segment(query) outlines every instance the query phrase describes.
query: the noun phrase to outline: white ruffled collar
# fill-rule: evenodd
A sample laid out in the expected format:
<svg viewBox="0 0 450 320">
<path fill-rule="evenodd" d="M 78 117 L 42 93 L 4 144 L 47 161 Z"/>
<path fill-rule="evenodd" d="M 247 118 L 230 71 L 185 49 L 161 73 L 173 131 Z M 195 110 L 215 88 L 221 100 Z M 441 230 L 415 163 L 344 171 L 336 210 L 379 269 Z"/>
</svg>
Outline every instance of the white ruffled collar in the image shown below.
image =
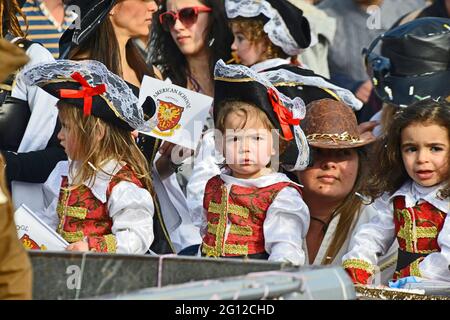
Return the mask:
<svg viewBox="0 0 450 320">
<path fill-rule="evenodd" d="M 272 59 L 268 59 L 264 61 L 260 62 L 257 63 L 251 66 L 250 68 L 257 72 L 261 72 L 271 68 L 277 67 L 281 65 L 291 64 L 290 63 L 289 59 L 273 58 Z"/>
<path fill-rule="evenodd" d="M 93 185 L 87 180 L 81 183 L 90 189 L 95 197 L 103 203 L 106 203 L 107 199 L 106 193 L 110 182 L 112 178 L 125 164 L 119 162 L 115 160 L 110 160 L 100 167 L 97 171 L 96 178 Z M 78 163 L 75 161 L 73 161 L 72 169 L 67 176 L 69 184 L 70 185 L 72 184 L 74 175 L 71 171 L 76 172 Z M 70 161 L 69 162 L 69 169 L 70 167 Z"/>
<path fill-rule="evenodd" d="M 301 186 L 289 179 L 289 177 L 283 173 L 277 172 L 273 172 L 269 174 L 256 178 L 252 179 L 247 179 L 237 178 L 230 175 L 228 171 L 220 173 L 220 178 L 228 185 L 237 185 L 245 187 L 254 187 L 261 188 L 269 186 L 279 182 L 290 182 L 299 186 Z"/>
<path fill-rule="evenodd" d="M 445 183 L 442 183 L 436 186 L 430 187 L 424 187 L 411 180 L 403 184 L 402 187 L 389 197 L 389 201 L 392 201 L 394 197 L 399 196 L 405 196 L 405 203 L 406 207 L 411 207 L 415 206 L 418 201 L 423 200 L 429 203 L 438 209 L 446 213 L 450 213 L 450 202 L 447 198 L 443 200 L 438 197 L 439 190 L 445 186 Z"/>
</svg>

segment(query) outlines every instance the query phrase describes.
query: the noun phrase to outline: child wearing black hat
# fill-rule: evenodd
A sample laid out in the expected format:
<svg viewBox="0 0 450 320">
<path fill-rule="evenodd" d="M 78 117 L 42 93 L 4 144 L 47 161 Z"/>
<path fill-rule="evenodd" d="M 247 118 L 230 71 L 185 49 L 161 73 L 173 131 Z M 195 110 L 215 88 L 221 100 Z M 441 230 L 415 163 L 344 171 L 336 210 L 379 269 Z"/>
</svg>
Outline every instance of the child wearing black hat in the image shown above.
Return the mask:
<svg viewBox="0 0 450 320">
<path fill-rule="evenodd" d="M 203 239 L 201 250 L 203 255 L 217 257 L 246 257 L 276 261 L 285 261 L 298 265 L 305 264 L 305 254 L 302 248 L 302 242 L 309 225 L 309 214 L 308 209 L 302 199 L 300 188 L 284 174 L 273 169 L 273 156 L 278 152 L 275 141 L 279 140 L 281 164 L 289 164 L 298 169 L 304 168 L 308 161 L 308 147 L 299 125 L 303 106 L 300 100 L 292 100 L 279 93 L 268 81 L 246 67 L 237 65 L 226 65 L 220 60 L 215 68 L 215 100 L 214 113 L 217 131 L 216 144 L 222 144 L 222 149 L 225 154 L 225 164 L 221 174 L 210 179 L 206 185 L 203 201 L 203 208 L 197 208 L 192 212 L 193 219 L 200 228 Z M 296 145 L 295 152 L 286 158 L 290 143 Z"/>
<path fill-rule="evenodd" d="M 70 162 L 60 162 L 50 176 L 46 184 L 46 189 L 54 198 L 47 210 L 41 217 L 56 229 L 70 244 L 66 250 L 132 253 L 146 253 L 154 240 L 153 223 L 154 206 L 151 192 L 152 188 L 147 163 L 131 135 L 131 131 L 137 129 L 151 129 L 151 121 L 145 121 L 143 109 L 137 107 L 137 99 L 123 80 L 106 69 L 104 65 L 96 61 L 75 62 L 66 60 L 61 60 L 55 63 L 41 65 L 27 71 L 24 76 L 26 82 L 31 85 L 37 85 L 59 99 L 57 105 L 62 128 L 58 136 L 68 155 Z"/>
<path fill-rule="evenodd" d="M 299 54 L 311 44 L 311 32 L 309 23 L 301 10 L 286 0 L 265 0 L 261 1 L 249 0 L 225 0 L 225 6 L 234 38 L 232 46 L 236 62 L 250 67 L 258 72 L 271 72 L 278 71 L 279 81 L 274 83 L 278 90 L 292 98 L 298 96 L 302 98 L 306 104 L 319 99 L 326 98 L 341 100 L 339 92 L 346 91 L 331 84 L 324 78 L 307 69 L 300 67 L 300 63 L 296 59 Z M 355 101 L 351 106 L 357 110 L 361 108 L 361 103 Z"/>
</svg>

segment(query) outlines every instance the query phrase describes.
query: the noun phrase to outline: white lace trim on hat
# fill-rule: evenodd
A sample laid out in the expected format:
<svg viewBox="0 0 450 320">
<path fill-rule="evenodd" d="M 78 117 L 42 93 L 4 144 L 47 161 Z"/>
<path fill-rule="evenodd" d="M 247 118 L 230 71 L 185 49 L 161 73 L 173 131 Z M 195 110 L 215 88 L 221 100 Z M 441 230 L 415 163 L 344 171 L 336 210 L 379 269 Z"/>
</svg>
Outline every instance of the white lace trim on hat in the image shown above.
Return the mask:
<svg viewBox="0 0 450 320">
<path fill-rule="evenodd" d="M 264 30 L 273 44 L 281 48 L 288 56 L 296 56 L 302 52 L 302 50 L 297 43 L 291 34 L 286 24 L 277 10 L 271 6 L 269 2 L 262 0 L 263 1 L 247 0 L 225 0 L 225 6 L 226 12 L 229 19 L 233 19 L 240 16 L 240 17 L 251 18 L 262 14 L 268 18 L 268 22 L 264 26 Z"/>
</svg>

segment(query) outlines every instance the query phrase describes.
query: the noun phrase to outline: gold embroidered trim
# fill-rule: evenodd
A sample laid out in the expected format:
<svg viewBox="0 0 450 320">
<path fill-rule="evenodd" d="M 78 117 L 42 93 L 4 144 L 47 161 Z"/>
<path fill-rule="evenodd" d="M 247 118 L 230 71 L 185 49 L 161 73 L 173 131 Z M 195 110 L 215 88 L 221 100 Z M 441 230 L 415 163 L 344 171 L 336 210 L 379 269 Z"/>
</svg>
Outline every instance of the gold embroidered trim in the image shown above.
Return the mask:
<svg viewBox="0 0 450 320">
<path fill-rule="evenodd" d="M 234 234 L 242 236 L 251 236 L 253 233 L 253 231 L 251 227 L 249 226 L 241 226 L 232 224 L 230 228 L 230 234 Z"/>
<path fill-rule="evenodd" d="M 107 252 L 114 253 L 116 252 L 116 248 L 117 242 L 116 237 L 113 235 L 105 235 L 104 237 L 107 247 Z"/>
<path fill-rule="evenodd" d="M 208 253 L 203 251 L 207 256 L 213 256 L 217 257 L 221 256 L 223 251 L 222 246 L 225 234 L 226 228 L 227 219 L 228 199 L 227 188 L 224 186 L 222 186 L 221 204 L 218 204 L 211 201 L 208 206 L 208 212 L 219 214 L 219 221 L 217 224 L 215 235 L 215 245 L 213 250 L 206 249 L 204 250 L 208 250 Z"/>
<path fill-rule="evenodd" d="M 352 143 L 359 143 L 364 142 L 358 138 L 351 135 L 347 132 L 345 132 L 340 134 L 336 134 L 316 133 L 307 135 L 307 140 L 311 142 L 315 142 L 323 140 L 330 140 L 333 142 L 342 141 L 346 141 Z"/>
<path fill-rule="evenodd" d="M 62 197 L 58 205 L 57 206 L 57 210 L 56 210 L 59 217 L 59 222 L 58 226 L 57 231 L 59 234 L 62 234 L 65 218 L 65 214 L 64 212 L 65 204 L 66 206 L 70 195 L 70 191 L 68 189 L 64 188 L 60 189 L 63 193 Z"/>
<path fill-rule="evenodd" d="M 414 249 L 413 244 L 415 241 L 413 234 L 413 225 L 411 215 L 409 211 L 410 210 L 405 209 L 401 210 L 400 210 L 399 214 L 403 215 L 404 221 L 404 226 L 401 227 L 397 235 L 397 237 L 401 238 L 405 240 L 406 250 L 406 251 L 410 252 L 414 252 Z"/>
<path fill-rule="evenodd" d="M 410 275 L 413 276 L 422 277 L 419 267 L 419 263 L 424 259 L 420 258 L 411 263 L 410 268 Z"/>
<path fill-rule="evenodd" d="M 431 238 L 433 239 L 437 237 L 438 236 L 438 232 L 436 227 L 418 227 L 416 228 L 417 238 Z"/>
<path fill-rule="evenodd" d="M 246 245 L 237 245 L 227 244 L 224 246 L 224 250 L 225 254 L 231 254 L 244 255 L 248 255 L 248 246 Z"/>
<path fill-rule="evenodd" d="M 207 229 L 208 233 L 215 235 L 216 235 L 217 231 L 217 224 L 212 224 L 209 222 L 208 221 Z"/>
<path fill-rule="evenodd" d="M 218 257 L 215 254 L 216 251 L 214 247 L 210 246 L 203 242 L 202 245 L 202 253 L 209 257 Z"/>
<path fill-rule="evenodd" d="M 249 210 L 248 208 L 232 204 L 230 205 L 229 206 L 228 211 L 231 215 L 232 214 L 245 218 L 248 218 L 249 214 Z"/>
<path fill-rule="evenodd" d="M 84 234 L 82 231 L 70 232 L 63 231 L 62 230 L 61 235 L 67 242 L 71 243 L 83 240 L 84 236 Z"/>
<path fill-rule="evenodd" d="M 367 272 L 372 275 L 374 272 L 374 266 L 368 262 L 360 259 L 347 259 L 349 260 L 345 260 L 342 265 L 344 269 L 345 268 L 350 268 L 361 269 Z"/>
<path fill-rule="evenodd" d="M 59 209 L 59 212 L 65 213 L 66 216 L 73 217 L 78 219 L 83 220 L 86 218 L 88 212 L 87 208 L 77 207 L 73 207 L 69 206 L 65 207 L 63 205 L 59 204 L 58 203 L 57 212 Z"/>
</svg>

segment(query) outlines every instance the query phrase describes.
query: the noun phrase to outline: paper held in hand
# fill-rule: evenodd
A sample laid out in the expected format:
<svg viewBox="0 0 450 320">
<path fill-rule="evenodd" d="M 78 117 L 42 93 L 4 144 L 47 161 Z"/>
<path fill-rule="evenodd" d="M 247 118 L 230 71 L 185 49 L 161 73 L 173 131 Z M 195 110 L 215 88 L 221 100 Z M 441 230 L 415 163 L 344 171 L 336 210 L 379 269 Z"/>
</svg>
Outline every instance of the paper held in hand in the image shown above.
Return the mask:
<svg viewBox="0 0 450 320">
<path fill-rule="evenodd" d="M 153 98 L 156 103 L 157 126 L 150 132 L 141 132 L 145 134 L 194 150 L 197 146 L 213 100 L 211 97 L 159 80 L 145 76 L 140 89 L 139 105 L 142 105 L 149 96 Z"/>
<path fill-rule="evenodd" d="M 37 250 L 44 250 L 59 251 L 64 250 L 69 244 L 57 233 L 53 230 L 25 205 L 21 205 L 16 211 L 14 215 L 18 237 L 26 249 Z"/>
</svg>

